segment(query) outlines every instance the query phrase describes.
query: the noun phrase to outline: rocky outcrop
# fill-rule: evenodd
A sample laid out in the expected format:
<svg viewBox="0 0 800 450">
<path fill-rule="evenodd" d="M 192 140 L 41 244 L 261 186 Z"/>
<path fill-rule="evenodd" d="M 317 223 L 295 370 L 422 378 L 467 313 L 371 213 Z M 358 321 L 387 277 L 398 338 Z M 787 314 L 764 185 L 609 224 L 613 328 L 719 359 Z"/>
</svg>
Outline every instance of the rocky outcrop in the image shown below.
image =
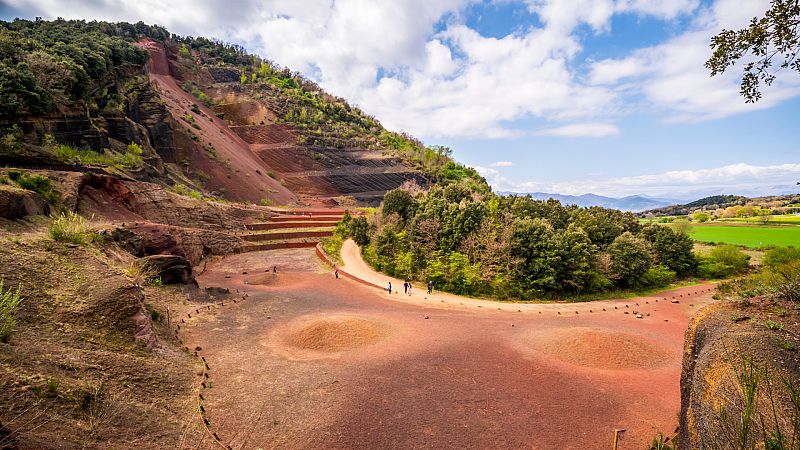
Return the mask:
<svg viewBox="0 0 800 450">
<path fill-rule="evenodd" d="M 792 424 L 793 419 L 800 419 L 800 408 L 792 403 L 786 381 L 792 382 L 795 388 L 800 388 L 800 361 L 796 350 L 800 313 L 795 305 L 763 300 L 756 300 L 746 303 L 724 301 L 704 308 L 692 320 L 686 333 L 681 383 L 681 404 L 679 436 L 680 449 L 738 448 L 743 436 L 757 447 L 764 442 L 762 424 L 770 435 L 780 429 L 784 436 L 791 436 L 799 431 Z M 747 378 L 752 379 L 755 398 L 749 429 L 743 426 L 743 413 L 748 403 L 744 394 L 749 384 Z M 768 329 L 766 323 L 775 323 L 774 329 Z"/>
<path fill-rule="evenodd" d="M 219 202 L 204 202 L 178 195 L 168 191 L 161 186 L 151 183 L 121 180 L 115 177 L 102 175 L 93 175 L 88 178 L 81 191 L 81 208 L 89 212 L 93 212 L 113 220 L 125 220 L 151 222 L 181 227 L 223 231 L 244 230 L 246 221 L 273 214 L 265 208 L 251 206 L 231 205 Z"/>
<path fill-rule="evenodd" d="M 164 284 L 187 284 L 193 281 L 191 264 L 185 257 L 174 255 L 150 255 L 135 260 L 135 264 L 140 271 L 153 278 L 158 277 Z"/>
<path fill-rule="evenodd" d="M 44 215 L 49 213 L 49 206 L 37 193 L 23 189 L 7 185 L 0 185 L 0 217 L 7 219 L 16 219 L 33 215 Z"/>
</svg>

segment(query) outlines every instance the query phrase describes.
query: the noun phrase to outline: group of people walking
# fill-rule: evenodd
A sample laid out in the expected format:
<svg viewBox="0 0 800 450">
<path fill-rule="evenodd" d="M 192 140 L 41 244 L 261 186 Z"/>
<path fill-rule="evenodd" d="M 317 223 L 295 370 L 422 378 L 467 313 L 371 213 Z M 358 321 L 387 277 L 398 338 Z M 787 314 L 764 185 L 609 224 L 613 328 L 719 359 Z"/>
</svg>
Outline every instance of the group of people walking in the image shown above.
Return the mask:
<svg viewBox="0 0 800 450">
<path fill-rule="evenodd" d="M 406 294 L 410 294 L 412 288 L 412 284 L 410 280 L 406 280 L 403 284 L 404 292 Z M 427 286 L 427 294 L 431 296 L 433 289 L 433 281 L 428 281 Z M 340 278 L 339 277 L 339 269 L 334 264 L 334 274 L 336 279 Z M 388 282 L 387 290 L 389 294 L 392 294 L 393 289 L 392 287 L 392 283 Z"/>
<path fill-rule="evenodd" d="M 405 294 L 410 294 L 411 288 L 412 290 L 412 285 L 410 281 L 404 281 L 403 286 Z M 428 280 L 427 287 L 427 294 L 431 296 L 433 289 L 433 282 Z M 392 292 L 392 283 L 388 282 L 387 290 L 390 295 Z"/>
</svg>

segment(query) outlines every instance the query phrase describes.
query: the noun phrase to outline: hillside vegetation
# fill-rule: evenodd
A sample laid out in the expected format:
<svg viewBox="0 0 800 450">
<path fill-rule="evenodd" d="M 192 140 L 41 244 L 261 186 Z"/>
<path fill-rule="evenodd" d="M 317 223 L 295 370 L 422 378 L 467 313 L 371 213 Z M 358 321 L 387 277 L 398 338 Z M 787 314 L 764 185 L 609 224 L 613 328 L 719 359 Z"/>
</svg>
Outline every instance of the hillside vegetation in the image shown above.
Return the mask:
<svg viewBox="0 0 800 450">
<path fill-rule="evenodd" d="M 283 186 L 336 196 L 357 190 L 358 183 L 368 183 L 363 190 L 374 196 L 413 178 L 422 184 L 437 180 L 445 166 L 453 163 L 449 147 L 428 146 L 406 134 L 386 130 L 377 120 L 340 98 L 329 94 L 299 74 L 236 46 L 205 38 L 175 36 L 160 26 L 73 20 L 18 20 L 0 23 L 0 159 L 6 165 L 46 166 L 71 165 L 83 170 L 99 168 L 167 186 L 183 185 L 209 198 L 277 204 L 287 201 Z M 257 104 L 266 114 L 241 109 L 239 119 L 264 130 L 258 131 L 290 151 L 282 154 L 257 153 L 264 165 L 246 189 L 230 181 L 245 171 L 236 165 L 239 156 L 225 152 L 212 137 L 226 134 L 210 128 L 236 125 L 234 118 L 219 123 L 226 115 L 224 106 L 230 101 Z M 155 86 L 146 69 L 154 48 L 146 42 L 155 42 L 166 54 L 166 70 L 191 97 L 189 105 L 164 99 L 164 86 Z M 325 178 L 324 172 L 348 168 L 363 172 L 364 180 L 356 179 L 351 187 L 346 180 Z M 294 181 L 281 180 L 282 172 L 300 161 Z M 230 128 L 247 141 L 247 127 Z M 139 146 L 141 153 L 129 152 L 130 145 Z M 381 158 L 358 156 L 373 151 Z M 201 106 L 211 109 L 217 117 L 202 111 Z M 257 152 L 244 146 L 236 152 Z M 303 175 L 305 170 L 323 175 Z"/>
<path fill-rule="evenodd" d="M 364 258 L 377 269 L 396 277 L 434 283 L 435 288 L 461 294 L 526 299 L 598 293 L 610 290 L 664 286 L 678 279 L 700 274 L 706 277 L 724 276 L 747 270 L 749 257 L 734 248 L 722 247 L 710 255 L 699 257 L 692 252 L 693 242 L 687 235 L 670 227 L 655 225 L 640 226 L 633 214 L 597 207 L 563 206 L 556 200 L 542 201 L 525 196 L 499 196 L 492 193 L 485 181 L 472 171 L 453 171 L 427 191 L 409 185 L 387 193 L 383 206 L 369 217 L 347 218 L 339 228 L 339 236 L 350 235 L 363 249 Z"/>
</svg>

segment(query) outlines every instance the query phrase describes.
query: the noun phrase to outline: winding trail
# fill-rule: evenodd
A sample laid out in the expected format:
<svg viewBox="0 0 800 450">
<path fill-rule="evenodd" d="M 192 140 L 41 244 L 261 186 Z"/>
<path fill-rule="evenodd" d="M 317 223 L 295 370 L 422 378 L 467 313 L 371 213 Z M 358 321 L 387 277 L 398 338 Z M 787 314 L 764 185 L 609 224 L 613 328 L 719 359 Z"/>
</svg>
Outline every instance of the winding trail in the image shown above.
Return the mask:
<svg viewBox="0 0 800 450">
<path fill-rule="evenodd" d="M 193 318 L 180 331 L 191 349 L 198 347 L 213 371 L 204 395 L 206 416 L 222 440 L 233 448 L 476 448 L 609 449 L 615 427 L 628 429 L 620 449 L 642 449 L 657 432 L 671 432 L 676 428 L 683 338 L 688 319 L 699 307 L 713 301 L 707 285 L 685 288 L 651 297 L 575 304 L 511 304 L 464 298 L 439 293 L 426 300 L 423 289 L 414 288 L 412 295 L 392 294 L 343 278 L 335 279 L 331 270 L 317 259 L 313 248 L 239 254 L 210 263 L 198 280 L 202 286 L 224 287 L 248 299 Z M 349 244 L 344 249 L 345 270 L 383 283 L 387 278 L 366 267 Z M 277 276 L 269 270 L 277 264 Z"/>
</svg>

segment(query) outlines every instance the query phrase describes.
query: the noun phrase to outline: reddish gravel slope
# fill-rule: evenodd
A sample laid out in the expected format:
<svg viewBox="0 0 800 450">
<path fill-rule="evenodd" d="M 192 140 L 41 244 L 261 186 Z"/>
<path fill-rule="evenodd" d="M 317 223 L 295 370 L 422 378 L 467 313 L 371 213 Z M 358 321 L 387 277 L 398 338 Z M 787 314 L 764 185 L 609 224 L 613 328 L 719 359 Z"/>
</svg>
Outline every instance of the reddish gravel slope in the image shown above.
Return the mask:
<svg viewBox="0 0 800 450">
<path fill-rule="evenodd" d="M 263 198 L 271 199 L 275 204 L 288 204 L 296 201 L 296 195 L 267 174 L 273 170 L 255 154 L 248 144 L 227 126 L 226 122 L 220 119 L 199 101 L 179 87 L 172 74 L 163 45 L 151 40 L 143 40 L 138 44 L 149 51 L 150 57 L 146 67 L 149 77 L 156 86 L 161 96 L 176 122 L 197 136 L 197 143 L 199 147 L 190 161 L 190 169 L 202 171 L 211 178 L 205 183 L 210 189 L 219 190 L 224 187 L 226 197 L 233 199 L 243 199 L 258 203 Z M 216 158 L 209 158 L 205 150 L 210 144 L 216 153 Z M 192 127 L 182 116 L 191 116 L 198 128 Z M 194 104 L 200 109 L 201 115 L 191 111 Z M 187 145 L 194 145 L 191 140 Z"/>
</svg>

